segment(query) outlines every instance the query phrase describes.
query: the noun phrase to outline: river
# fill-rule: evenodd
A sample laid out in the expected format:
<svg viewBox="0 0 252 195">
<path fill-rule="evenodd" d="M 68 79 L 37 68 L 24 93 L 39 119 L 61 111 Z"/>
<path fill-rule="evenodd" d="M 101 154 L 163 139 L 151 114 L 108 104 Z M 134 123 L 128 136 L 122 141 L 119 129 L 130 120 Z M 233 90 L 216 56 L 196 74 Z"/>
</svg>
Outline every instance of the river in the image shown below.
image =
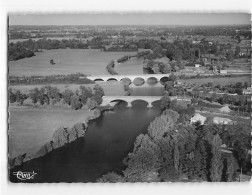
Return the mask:
<svg viewBox="0 0 252 195">
<path fill-rule="evenodd" d="M 131 108 L 126 107 L 127 103 L 123 102 L 120 102 L 115 106 L 113 111 L 104 111 L 102 115 L 97 119 L 90 121 L 85 137 L 77 139 L 76 141 L 53 151 L 43 157 L 36 159 L 34 159 L 13 171 L 21 170 L 27 172 L 36 172 L 37 174 L 32 181 L 28 180 L 26 182 L 94 182 L 103 175 L 111 171 L 122 173 L 122 171 L 125 167 L 123 160 L 129 152 L 132 152 L 135 140 L 138 135 L 147 133 L 147 128 L 152 120 L 161 114 L 161 110 L 159 106 L 159 102 L 155 102 L 153 108 L 146 108 L 147 103 L 143 101 L 134 101 Z M 131 95 L 162 95 L 162 85 L 158 84 L 151 86 L 145 85 L 141 87 L 129 87 L 133 90 Z M 19 182 L 12 174 L 9 179 L 13 182 Z"/>
</svg>

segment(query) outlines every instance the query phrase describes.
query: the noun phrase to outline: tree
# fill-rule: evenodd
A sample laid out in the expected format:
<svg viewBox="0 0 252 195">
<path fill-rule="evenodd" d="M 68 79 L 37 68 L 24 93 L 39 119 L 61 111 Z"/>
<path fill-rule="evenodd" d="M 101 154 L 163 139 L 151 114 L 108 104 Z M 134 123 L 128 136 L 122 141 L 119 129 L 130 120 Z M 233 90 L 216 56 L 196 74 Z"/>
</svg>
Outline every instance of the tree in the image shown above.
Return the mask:
<svg viewBox="0 0 252 195">
<path fill-rule="evenodd" d="M 160 72 L 158 64 L 154 64 L 152 68 L 152 70 L 154 73 L 155 74 L 159 74 Z"/>
<path fill-rule="evenodd" d="M 175 82 L 176 80 L 176 76 L 173 72 L 171 75 L 170 73 L 169 80 Z"/>
<path fill-rule="evenodd" d="M 64 92 L 63 90 L 62 97 L 64 100 L 66 104 L 71 105 L 71 101 L 72 97 L 74 94 L 72 90 L 68 89 L 67 88 Z"/>
<path fill-rule="evenodd" d="M 169 92 L 170 94 L 174 89 L 174 82 L 172 81 L 169 81 L 165 82 L 165 90 Z"/>
<path fill-rule="evenodd" d="M 96 84 L 93 89 L 94 90 L 92 100 L 96 101 L 99 106 L 102 102 L 103 101 L 102 98 L 104 95 L 104 91 L 100 85 Z"/>
<path fill-rule="evenodd" d="M 88 108 L 88 109 L 92 110 L 93 109 L 97 106 L 97 102 L 93 100 L 90 98 L 89 97 L 86 103 L 86 104 Z"/>
<path fill-rule="evenodd" d="M 170 108 L 171 100 L 169 96 L 167 91 L 166 90 L 162 98 L 161 99 L 161 104 L 160 105 L 161 109 L 169 109 Z"/>
<path fill-rule="evenodd" d="M 179 117 L 179 115 L 177 112 L 170 109 L 164 111 L 164 115 L 163 113 L 160 117 L 155 118 L 150 124 L 148 128 L 148 135 L 154 140 L 158 140 L 169 135 L 171 133 L 172 133 L 173 128 Z"/>
<path fill-rule="evenodd" d="M 16 95 L 13 93 L 11 87 L 9 90 L 9 99 L 10 103 L 12 103 L 16 102 Z"/>
<path fill-rule="evenodd" d="M 82 106 L 79 96 L 76 94 L 75 93 L 72 97 L 71 102 L 71 108 L 75 110 L 80 109 Z"/>
<path fill-rule="evenodd" d="M 238 46 L 236 46 L 235 53 L 235 58 L 239 58 L 240 52 L 240 47 Z"/>
<path fill-rule="evenodd" d="M 124 174 L 127 182 L 155 182 L 159 181 L 158 174 L 158 172 L 161 167 L 161 160 L 159 147 L 150 139 L 148 135 L 144 135 L 140 134 L 136 139 L 133 152 L 128 154 L 127 163 L 128 165 L 125 171 L 123 171 Z"/>
<path fill-rule="evenodd" d="M 34 105 L 41 99 L 42 94 L 41 94 L 39 89 L 37 88 L 34 89 L 29 91 L 29 97 L 31 98 Z"/>
<path fill-rule="evenodd" d="M 223 165 L 222 159 L 221 148 L 222 141 L 217 133 L 216 135 L 214 135 L 212 143 L 212 157 L 211 161 L 210 176 L 212 182 L 219 182 L 221 181 Z"/>
<path fill-rule="evenodd" d="M 91 98 L 93 94 L 91 93 L 93 93 L 91 88 L 90 87 L 86 88 L 85 86 L 81 86 L 79 87 L 80 89 L 80 98 L 82 103 L 85 104 L 87 103 L 88 98 Z"/>
<path fill-rule="evenodd" d="M 55 65 L 55 63 L 53 59 L 51 59 L 50 62 L 51 65 Z"/>
</svg>

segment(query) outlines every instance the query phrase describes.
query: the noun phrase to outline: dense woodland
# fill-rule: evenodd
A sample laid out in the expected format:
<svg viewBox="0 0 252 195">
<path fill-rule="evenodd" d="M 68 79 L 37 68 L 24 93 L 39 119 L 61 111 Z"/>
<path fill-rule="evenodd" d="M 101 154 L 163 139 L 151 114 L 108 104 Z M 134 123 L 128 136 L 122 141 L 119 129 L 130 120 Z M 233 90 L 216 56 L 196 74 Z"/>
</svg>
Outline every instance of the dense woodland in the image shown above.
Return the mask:
<svg viewBox="0 0 252 195">
<path fill-rule="evenodd" d="M 112 172 L 105 175 L 98 179 L 98 182 L 165 182 L 169 181 L 173 182 L 182 181 L 210 181 L 215 182 L 226 181 L 237 181 L 237 171 L 242 171 L 247 174 L 251 169 L 251 155 L 249 152 L 251 144 L 250 126 L 238 125 L 229 126 L 208 124 L 206 125 L 182 123 L 179 122 L 183 116 L 176 111 L 178 109 L 176 106 L 171 109 L 165 109 L 162 115 L 158 117 L 149 125 L 147 134 L 141 134 L 136 138 L 133 151 L 124 160 L 126 167 L 122 175 Z M 190 118 L 194 112 L 190 106 L 183 113 Z"/>
</svg>

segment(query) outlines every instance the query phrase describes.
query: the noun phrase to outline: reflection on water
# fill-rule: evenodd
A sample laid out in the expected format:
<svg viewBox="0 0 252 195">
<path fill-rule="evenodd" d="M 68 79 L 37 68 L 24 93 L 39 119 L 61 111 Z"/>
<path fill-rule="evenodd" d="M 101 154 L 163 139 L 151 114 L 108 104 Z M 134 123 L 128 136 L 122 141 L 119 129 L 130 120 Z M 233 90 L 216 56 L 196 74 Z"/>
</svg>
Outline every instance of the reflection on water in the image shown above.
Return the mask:
<svg viewBox="0 0 252 195">
<path fill-rule="evenodd" d="M 132 82 L 131 85 L 129 86 L 130 88 L 130 95 L 135 96 L 162 96 L 164 92 L 164 87 L 159 81 L 158 83 L 152 84 L 144 83 L 144 84 L 140 86 L 135 86 Z"/>
<path fill-rule="evenodd" d="M 17 167 L 16 170 L 11 170 L 11 172 L 19 170 L 29 172 L 33 171 L 37 173 L 34 180 L 29 182 L 93 182 L 102 175 L 110 171 L 115 171 L 119 173 L 124 169 L 123 158 L 127 156 L 128 153 L 132 151 L 134 142 L 137 136 L 142 133 L 146 133 L 149 123 L 157 116 L 161 114 L 160 106 L 149 108 L 145 108 L 146 104 L 142 101 L 135 101 L 133 107 L 129 108 L 125 107 L 126 103 L 124 102 L 118 103 L 115 107 L 113 111 L 105 111 L 101 117 L 89 123 L 88 130 L 84 138 L 80 138 L 74 142 L 69 144 L 50 153 L 43 157 L 32 160 L 21 167 Z M 14 176 L 10 173 L 11 181 L 18 182 Z"/>
</svg>

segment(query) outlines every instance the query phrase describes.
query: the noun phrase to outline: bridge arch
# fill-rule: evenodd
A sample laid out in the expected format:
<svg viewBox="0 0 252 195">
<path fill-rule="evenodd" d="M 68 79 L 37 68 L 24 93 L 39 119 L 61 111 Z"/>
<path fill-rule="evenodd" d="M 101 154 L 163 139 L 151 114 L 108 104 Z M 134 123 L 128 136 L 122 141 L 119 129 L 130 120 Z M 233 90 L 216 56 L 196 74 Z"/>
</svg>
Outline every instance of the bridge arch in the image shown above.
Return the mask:
<svg viewBox="0 0 252 195">
<path fill-rule="evenodd" d="M 133 81 L 134 85 L 139 86 L 144 84 L 145 82 L 145 80 L 141 77 L 136 77 Z"/>
<path fill-rule="evenodd" d="M 160 78 L 160 82 L 162 85 L 169 80 L 169 76 L 165 76 Z"/>
<path fill-rule="evenodd" d="M 162 100 L 156 100 L 151 103 L 153 107 L 160 107 L 161 101 Z"/>
<path fill-rule="evenodd" d="M 124 79 L 123 77 L 120 81 L 124 82 L 125 84 L 130 85 L 132 81 L 131 80 L 130 78 L 126 77 Z"/>
<path fill-rule="evenodd" d="M 128 101 L 121 99 L 115 99 L 111 101 L 110 102 L 110 103 L 114 103 L 119 104 L 117 103 L 122 103 L 128 106 L 129 106 L 129 103 L 131 107 L 131 105 Z"/>
<path fill-rule="evenodd" d="M 100 78 L 96 78 L 96 79 L 93 80 L 95 81 L 104 81 L 104 80 Z"/>
<path fill-rule="evenodd" d="M 119 81 L 115 78 L 108 78 L 107 81 Z"/>
<path fill-rule="evenodd" d="M 155 84 L 159 81 L 158 80 L 156 77 L 152 76 L 153 77 L 149 77 L 146 81 L 146 83 L 151 84 L 149 85 L 154 84 Z"/>
</svg>

